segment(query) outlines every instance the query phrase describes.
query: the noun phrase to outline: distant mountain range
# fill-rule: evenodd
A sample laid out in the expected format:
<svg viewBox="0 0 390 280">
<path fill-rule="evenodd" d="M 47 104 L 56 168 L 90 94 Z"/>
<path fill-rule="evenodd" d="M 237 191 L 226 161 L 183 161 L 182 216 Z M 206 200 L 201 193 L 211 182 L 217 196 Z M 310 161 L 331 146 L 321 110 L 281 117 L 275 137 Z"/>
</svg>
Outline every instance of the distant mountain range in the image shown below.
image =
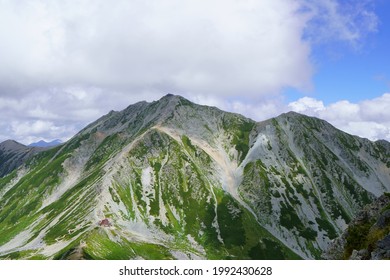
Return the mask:
<svg viewBox="0 0 390 280">
<path fill-rule="evenodd" d="M 56 140 L 52 140 L 54 141 L 47 142 L 43 140 L 41 140 L 37 142 L 32 143 L 27 146 L 32 147 L 51 147 L 59 145 L 63 143 L 61 140 L 57 139 Z"/>
<path fill-rule="evenodd" d="M 0 168 L 3 172 L 0 181 L 0 257 L 10 259 L 260 259 L 320 259 L 333 240 L 339 237 L 363 207 L 390 190 L 390 143 L 386 141 L 374 142 L 344 133 L 325 121 L 292 112 L 261 122 L 256 122 L 240 115 L 222 111 L 214 107 L 200 106 L 176 95 L 168 95 L 155 102 L 139 102 L 119 112 L 113 111 L 87 126 L 66 143 L 41 151 L 19 146 L 12 142 L 2 143 Z"/>
</svg>

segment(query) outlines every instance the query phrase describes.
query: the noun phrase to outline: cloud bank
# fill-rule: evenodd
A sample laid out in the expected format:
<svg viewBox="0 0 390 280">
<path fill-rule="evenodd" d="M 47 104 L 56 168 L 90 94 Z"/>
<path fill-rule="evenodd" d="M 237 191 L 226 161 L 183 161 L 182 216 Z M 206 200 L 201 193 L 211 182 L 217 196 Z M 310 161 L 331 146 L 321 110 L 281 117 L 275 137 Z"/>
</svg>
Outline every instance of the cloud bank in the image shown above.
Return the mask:
<svg viewBox="0 0 390 280">
<path fill-rule="evenodd" d="M 301 39 L 306 18 L 297 14 L 298 4 L 282 1 L 239 1 L 231 0 L 211 1 L 179 0 L 157 1 L 92 1 L 84 0 L 76 3 L 65 1 L 5 1 L 0 10 L 1 25 L 0 38 L 4 51 L 0 53 L 1 67 L 0 78 L 7 89 L 31 89 L 53 85 L 57 86 L 68 85 L 90 86 L 127 91 L 133 94 L 147 90 L 162 90 L 177 92 L 200 92 L 207 94 L 237 95 L 241 92 L 247 95 L 257 95 L 274 93 L 286 86 L 305 88 L 310 84 L 312 69 L 309 59 L 310 45 Z"/>
</svg>

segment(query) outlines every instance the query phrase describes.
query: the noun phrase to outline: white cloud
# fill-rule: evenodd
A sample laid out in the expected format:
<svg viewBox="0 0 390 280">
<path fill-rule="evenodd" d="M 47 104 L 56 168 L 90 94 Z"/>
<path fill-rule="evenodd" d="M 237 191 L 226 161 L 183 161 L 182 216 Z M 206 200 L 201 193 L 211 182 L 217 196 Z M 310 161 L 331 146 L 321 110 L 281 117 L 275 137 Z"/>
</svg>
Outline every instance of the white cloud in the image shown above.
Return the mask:
<svg viewBox="0 0 390 280">
<path fill-rule="evenodd" d="M 26 135 L 33 134 L 37 134 L 46 132 L 52 129 L 54 123 L 46 121 L 38 120 L 37 121 L 31 122 L 19 123 L 21 122 L 15 121 L 11 122 L 11 126 L 13 131 L 14 131 L 15 135 L 23 135 L 28 134 Z"/>
<path fill-rule="evenodd" d="M 324 106 L 322 101 L 307 97 L 302 98 L 294 102 L 291 102 L 288 106 L 291 110 L 312 116 L 315 116 L 328 121 L 337 127 L 347 132 L 374 140 L 383 139 L 390 140 L 390 93 L 386 93 L 381 96 L 370 100 L 365 100 L 358 103 L 353 103 L 343 100 Z"/>
<path fill-rule="evenodd" d="M 386 93 L 380 97 L 370 100 L 363 101 L 361 105 L 361 110 L 364 117 L 368 120 L 373 120 L 373 121 L 382 119 L 383 120 L 390 120 L 390 93 Z"/>
<path fill-rule="evenodd" d="M 306 17 L 297 13 L 298 6 L 295 1 L 287 2 L 281 0 L 265 1 L 239 1 L 231 0 L 197 1 L 193 0 L 143 1 L 119 1 L 113 2 L 84 0 L 76 3 L 61 1 L 2 1 L 0 8 L 0 41 L 2 45 L 0 73 L 0 78 L 11 87 L 40 87 L 50 85 L 58 86 L 71 84 L 92 86 L 136 92 L 148 88 L 179 92 L 193 91 L 229 95 L 261 95 L 278 92 L 282 88 L 288 86 L 302 88 L 310 86 L 312 67 L 309 59 L 310 45 L 301 39 Z"/>
<path fill-rule="evenodd" d="M 67 136 L 71 133 L 72 134 L 76 133 L 75 128 L 70 125 L 69 126 L 65 125 L 59 126 L 55 125 L 53 122 L 49 121 L 36 120 L 34 121 L 11 121 L 10 128 L 12 133 L 16 139 L 23 139 L 26 144 L 37 141 L 42 140 L 47 140 L 58 139 L 67 140 Z M 37 135 L 44 135 L 44 137 L 37 137 Z"/>
<path fill-rule="evenodd" d="M 302 97 L 304 98 L 300 98 L 298 101 L 292 102 L 288 105 L 293 111 L 300 112 L 313 112 L 315 113 L 324 109 L 324 105 L 323 102 L 310 97 Z"/>
</svg>

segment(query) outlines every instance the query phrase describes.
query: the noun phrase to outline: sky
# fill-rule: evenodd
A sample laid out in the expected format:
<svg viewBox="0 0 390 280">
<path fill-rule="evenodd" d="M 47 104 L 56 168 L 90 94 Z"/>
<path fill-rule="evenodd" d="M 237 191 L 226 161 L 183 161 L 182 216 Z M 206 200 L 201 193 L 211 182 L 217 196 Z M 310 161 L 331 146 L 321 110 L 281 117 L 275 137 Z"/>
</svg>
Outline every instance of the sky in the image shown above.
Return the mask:
<svg viewBox="0 0 390 280">
<path fill-rule="evenodd" d="M 204 0 L 127 0 L 108 1 L 98 0 L 63 1 L 35 0 L 0 0 L 0 141 L 11 139 L 27 144 L 43 139 L 47 141 L 55 139 L 67 140 L 89 123 L 112 110 L 121 110 L 129 105 L 142 100 L 150 101 L 157 100 L 168 93 L 181 95 L 200 104 L 216 106 L 224 110 L 240 113 L 257 121 L 273 117 L 285 112 L 294 111 L 323 119 L 346 132 L 373 140 L 382 139 L 390 140 L 390 64 L 388 60 L 390 47 L 390 0 Z"/>
</svg>

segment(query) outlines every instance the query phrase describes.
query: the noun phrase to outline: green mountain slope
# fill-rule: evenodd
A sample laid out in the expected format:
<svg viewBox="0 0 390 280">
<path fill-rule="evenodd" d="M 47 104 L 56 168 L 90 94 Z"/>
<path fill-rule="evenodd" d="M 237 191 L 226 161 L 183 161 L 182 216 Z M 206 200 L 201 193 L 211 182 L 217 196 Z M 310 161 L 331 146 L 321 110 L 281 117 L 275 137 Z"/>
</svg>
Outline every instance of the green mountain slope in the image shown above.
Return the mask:
<svg viewBox="0 0 390 280">
<path fill-rule="evenodd" d="M 197 105 L 179 96 L 167 95 L 158 101 L 137 103 L 120 112 L 111 112 L 88 126 L 65 144 L 40 153 L 28 161 L 23 167 L 0 179 L 0 257 L 5 258 L 73 258 L 118 259 L 140 258 L 151 259 L 274 259 L 319 258 L 331 240 L 338 236 L 361 207 L 390 188 L 390 144 L 384 141 L 374 143 L 339 131 L 324 121 L 292 113 L 261 123 L 211 107 Z"/>
</svg>

